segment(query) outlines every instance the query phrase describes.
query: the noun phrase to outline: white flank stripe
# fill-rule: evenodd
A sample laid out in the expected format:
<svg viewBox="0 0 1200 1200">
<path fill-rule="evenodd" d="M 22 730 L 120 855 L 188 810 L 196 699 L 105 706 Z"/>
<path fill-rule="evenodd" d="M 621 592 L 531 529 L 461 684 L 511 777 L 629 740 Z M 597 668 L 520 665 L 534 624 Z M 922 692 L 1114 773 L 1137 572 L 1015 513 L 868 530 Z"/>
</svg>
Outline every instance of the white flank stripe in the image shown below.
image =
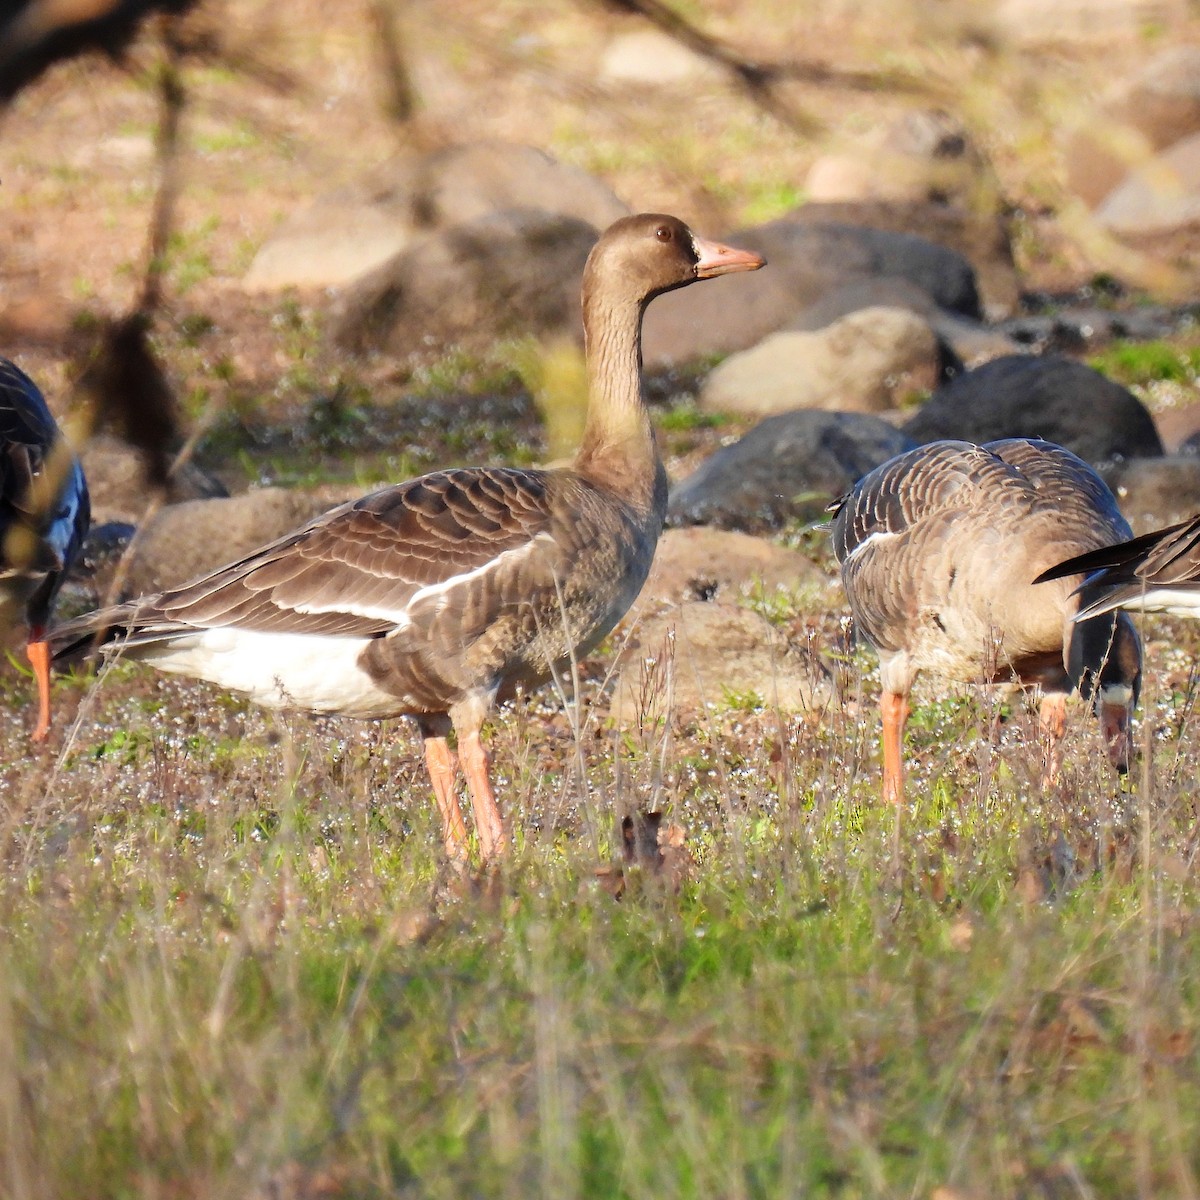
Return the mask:
<svg viewBox="0 0 1200 1200">
<path fill-rule="evenodd" d="M 878 530 L 871 533 L 850 552 L 846 561 L 850 561 L 862 553 L 874 543 L 895 539 L 900 536 L 898 533 L 884 530 Z"/>
<path fill-rule="evenodd" d="M 346 613 L 361 617 L 386 620 L 401 628 L 410 623 L 409 610 L 421 601 L 438 596 L 445 597 L 454 588 L 500 567 L 504 562 L 530 554 L 540 538 L 550 535 L 540 534 L 528 543 L 505 551 L 478 567 L 421 588 L 411 595 L 403 608 L 358 604 L 349 598 L 324 605 L 301 603 L 291 606 L 292 611 L 307 614 L 334 613 Z"/>
<path fill-rule="evenodd" d="M 378 688 L 356 662 L 370 639 L 308 634 L 278 633 L 222 627 L 199 631 L 166 641 L 131 647 L 128 654 L 167 671 L 203 679 L 244 694 L 257 703 L 270 708 L 288 708 L 365 718 L 393 716 L 410 710 L 411 704 Z"/>
</svg>

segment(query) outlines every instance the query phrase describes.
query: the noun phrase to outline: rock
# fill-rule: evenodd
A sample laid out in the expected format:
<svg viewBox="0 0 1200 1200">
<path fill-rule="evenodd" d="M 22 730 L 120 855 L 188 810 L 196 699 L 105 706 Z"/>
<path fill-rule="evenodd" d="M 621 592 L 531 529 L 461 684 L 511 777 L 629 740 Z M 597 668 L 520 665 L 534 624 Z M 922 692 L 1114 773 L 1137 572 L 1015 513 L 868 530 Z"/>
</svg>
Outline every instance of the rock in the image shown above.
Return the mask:
<svg viewBox="0 0 1200 1200">
<path fill-rule="evenodd" d="M 1193 45 L 1173 45 L 1157 54 L 1139 72 L 1121 107 L 1127 118 L 1156 150 L 1161 150 L 1195 133 L 1200 133 L 1200 47 Z"/>
<path fill-rule="evenodd" d="M 381 185 L 360 184 L 342 188 L 321 197 L 291 216 L 259 249 L 240 283 L 250 293 L 293 288 L 339 287 L 363 276 L 401 252 L 419 233 L 412 223 L 407 191 Z"/>
<path fill-rule="evenodd" d="M 491 214 L 432 235 L 409 247 L 348 290 L 334 310 L 330 333 L 341 348 L 356 352 L 380 351 L 403 357 L 459 346 L 483 348 L 506 336 L 578 335 L 581 319 L 579 293 L 584 262 L 598 235 L 595 228 L 575 218 L 522 209 Z"/>
<path fill-rule="evenodd" d="M 630 211 L 605 184 L 578 168 L 560 162 L 532 147 L 493 140 L 442 149 L 418 158 L 397 158 L 379 167 L 362 180 L 326 194 L 288 220 L 260 249 L 242 282 L 247 290 L 272 290 L 290 286 L 305 287 L 341 286 L 365 276 L 426 235 L 509 209 L 535 209 L 577 218 L 599 230 Z"/>
<path fill-rule="evenodd" d="M 699 82 L 705 79 L 719 80 L 721 74 L 714 63 L 688 48 L 678 40 L 656 30 L 642 30 L 618 35 L 611 40 L 602 57 L 599 68 L 599 79 L 606 84 L 673 85 Z"/>
<path fill-rule="evenodd" d="M 1185 0 L 1052 0 L 1001 0 L 988 9 L 993 26 L 1000 37 L 1020 43 L 1103 40 L 1117 38 L 1136 38 L 1149 26 L 1176 27 L 1186 20 L 1187 12 Z"/>
<path fill-rule="evenodd" d="M 879 413 L 896 407 L 914 393 L 927 393 L 937 384 L 939 373 L 939 344 L 927 321 L 907 309 L 873 307 L 858 310 L 815 332 L 776 332 L 751 349 L 733 355 L 717 366 L 704 381 L 698 399 L 702 410 L 739 413 L 775 413 L 804 408 Z"/>
<path fill-rule="evenodd" d="M 135 522 L 140 520 L 152 498 L 145 474 L 141 453 L 121 439 L 100 433 L 89 440 L 80 457 L 88 483 L 94 525 L 113 520 Z M 193 463 L 187 462 L 171 470 L 166 501 L 172 503 L 195 499 L 225 496 L 228 492 L 220 481 Z"/>
<path fill-rule="evenodd" d="M 1068 186 L 1093 207 L 1105 198 L 1131 170 L 1145 163 L 1154 153 L 1200 131 L 1200 46 L 1175 45 L 1157 54 L 1131 79 L 1122 80 L 1088 120 L 1072 131 L 1064 143 L 1064 161 Z"/>
<path fill-rule="evenodd" d="M 1022 345 L 998 328 L 943 313 L 935 313 L 930 319 L 930 324 L 943 348 L 943 374 L 946 364 L 958 364 L 954 371 L 975 367 L 996 358 L 1023 353 Z"/>
<path fill-rule="evenodd" d="M 232 497 L 194 500 L 165 506 L 144 523 L 124 570 L 116 600 L 122 600 L 176 585 L 237 559 L 306 524 L 312 518 L 332 506 L 326 498 L 301 491 L 282 488 L 263 488 Z M 99 602 L 107 598 L 122 557 L 136 531 L 132 525 L 110 522 L 94 527 L 85 545 L 81 575 L 88 579 Z"/>
<path fill-rule="evenodd" d="M 423 158 L 416 168 L 412 199 L 414 218 L 423 229 L 446 228 L 510 209 L 531 209 L 575 218 L 599 231 L 632 211 L 603 182 L 578 167 L 560 162 L 535 147 L 499 141 L 485 141 L 441 150 Z"/>
<path fill-rule="evenodd" d="M 990 319 L 997 320 L 1016 312 L 1022 291 L 1006 222 L 988 205 L 982 210 L 948 203 L 920 200 L 862 200 L 855 202 L 808 203 L 790 213 L 787 220 L 820 225 L 850 225 L 915 236 L 957 253 L 971 265 L 983 309 Z M 904 274 L 929 294 L 939 306 L 971 319 L 979 319 L 978 300 L 974 311 L 945 302 L 938 293 L 925 286 L 920 279 Z"/>
<path fill-rule="evenodd" d="M 660 368 L 717 353 L 727 354 L 756 344 L 769 334 L 787 327 L 799 314 L 832 290 L 852 281 L 905 280 L 926 292 L 936 306 L 976 319 L 981 315 L 973 268 L 959 253 L 918 237 L 865 227 L 830 223 L 822 224 L 788 218 L 729 234 L 730 243 L 765 254 L 769 269 L 756 276 L 732 275 L 714 280 L 701 289 L 685 289 L 662 296 L 648 308 L 645 321 L 644 350 L 647 366 Z"/>
<path fill-rule="evenodd" d="M 1184 520 L 1200 511 L 1200 458 L 1188 453 L 1145 459 L 1135 459 L 1113 464 L 1103 471 L 1105 479 L 1116 496 L 1124 514 L 1137 536 Z"/>
<path fill-rule="evenodd" d="M 1129 174 L 1103 201 L 1096 210 L 1096 219 L 1116 233 L 1126 235 L 1151 235 L 1167 233 L 1200 223 L 1200 134 L 1195 134 L 1175 144 Z"/>
<path fill-rule="evenodd" d="M 979 443 L 1012 436 L 1040 437 L 1063 445 L 1094 465 L 1132 457 L 1161 455 L 1164 450 L 1148 410 L 1132 393 L 1086 365 L 1058 356 L 1035 357 L 1018 355 L 996 359 L 963 374 L 941 387 L 902 429 L 919 443 L 942 439 L 960 439 Z"/>
<path fill-rule="evenodd" d="M 845 150 L 821 156 L 813 164 L 805 179 L 805 192 L 811 202 L 878 201 L 957 203 L 970 210 L 983 181 L 992 179 L 990 167 L 961 122 L 942 110 L 919 109 L 907 112 L 887 126 L 873 132 Z"/>
<path fill-rule="evenodd" d="M 692 601 L 637 625 L 622 652 L 609 715 L 618 725 L 643 724 L 653 719 L 695 715 L 707 710 L 758 704 L 787 711 L 809 711 L 829 706 L 834 692 L 827 672 L 814 657 L 791 646 L 784 634 L 758 613 L 732 604 Z"/>
<path fill-rule="evenodd" d="M 659 541 L 650 575 L 638 598 L 633 612 L 638 615 L 690 600 L 733 602 L 754 592 L 792 592 L 799 587 L 826 582 L 826 576 L 804 554 L 761 537 L 702 526 L 666 530 Z"/>
<path fill-rule="evenodd" d="M 916 443 L 888 423 L 867 414 L 797 411 L 766 419 L 735 443 L 720 449 L 670 492 L 669 520 L 676 525 L 707 524 L 750 531 L 775 529 L 792 520 L 809 521 L 821 519 L 829 502 L 844 494 L 857 479 L 887 459 L 911 449 Z"/>
</svg>

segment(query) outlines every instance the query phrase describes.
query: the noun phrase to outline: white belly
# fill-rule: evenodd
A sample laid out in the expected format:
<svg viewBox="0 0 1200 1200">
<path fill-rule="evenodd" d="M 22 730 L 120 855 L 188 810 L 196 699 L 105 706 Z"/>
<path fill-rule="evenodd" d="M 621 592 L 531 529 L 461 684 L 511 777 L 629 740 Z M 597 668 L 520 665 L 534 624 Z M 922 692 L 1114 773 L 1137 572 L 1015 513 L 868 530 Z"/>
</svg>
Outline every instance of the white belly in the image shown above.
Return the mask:
<svg viewBox="0 0 1200 1200">
<path fill-rule="evenodd" d="M 273 708 L 288 708 L 366 718 L 390 717 L 413 710 L 410 702 L 382 691 L 358 665 L 358 658 L 370 639 L 360 638 L 272 633 L 230 628 L 212 628 L 165 641 L 132 648 L 130 655 L 163 670 L 202 679 L 245 694 L 256 703 Z"/>
</svg>

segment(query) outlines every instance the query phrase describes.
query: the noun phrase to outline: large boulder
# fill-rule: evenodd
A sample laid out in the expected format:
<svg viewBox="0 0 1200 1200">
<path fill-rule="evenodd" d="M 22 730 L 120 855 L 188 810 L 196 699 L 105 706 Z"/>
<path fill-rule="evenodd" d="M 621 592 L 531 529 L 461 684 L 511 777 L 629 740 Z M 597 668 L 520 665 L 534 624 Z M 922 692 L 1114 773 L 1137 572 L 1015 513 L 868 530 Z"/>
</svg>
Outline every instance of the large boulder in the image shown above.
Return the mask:
<svg viewBox="0 0 1200 1200">
<path fill-rule="evenodd" d="M 598 235 L 596 228 L 576 218 L 527 209 L 514 209 L 485 216 L 451 227 L 417 242 L 348 290 L 335 310 L 330 331 L 338 346 L 354 352 L 383 351 L 402 358 L 458 346 L 483 348 L 506 336 L 578 335 L 581 319 L 579 294 L 583 265 Z"/>
<path fill-rule="evenodd" d="M 930 200 L 866 200 L 810 202 L 790 213 L 787 220 L 818 225 L 851 225 L 916 236 L 955 252 L 971 264 L 982 307 L 990 319 L 999 319 L 1013 313 L 1019 305 L 1021 288 L 1007 223 L 991 206 L 960 205 Z M 968 318 L 977 318 L 979 313 L 958 309 L 937 299 L 937 303 Z"/>
<path fill-rule="evenodd" d="M 692 600 L 735 602 L 756 592 L 765 593 L 790 592 L 824 582 L 826 577 L 806 555 L 765 538 L 737 531 L 700 526 L 665 530 L 658 544 L 651 571 L 631 613 L 631 617 Z"/>
<path fill-rule="evenodd" d="M 599 230 L 630 211 L 602 181 L 533 147 L 498 141 L 484 141 L 442 149 L 417 157 L 399 157 L 374 169 L 363 179 L 327 193 L 290 217 L 260 249 L 242 282 L 248 290 L 272 290 L 287 287 L 341 286 L 360 278 L 427 234 L 508 209 L 536 209 L 573 217 Z"/>
<path fill-rule="evenodd" d="M 926 320 L 908 309 L 871 307 L 854 312 L 815 332 L 788 331 L 772 334 L 756 346 L 730 356 L 707 376 L 700 391 L 699 406 L 708 411 L 769 414 L 805 408 L 879 413 L 896 407 L 914 393 L 928 393 L 938 382 L 940 356 L 938 340 Z"/>
<path fill-rule="evenodd" d="M 1093 465 L 1139 456 L 1160 456 L 1164 450 L 1149 411 L 1133 393 L 1084 364 L 1061 357 L 1010 356 L 992 360 L 944 384 L 903 428 L 905 433 L 919 443 L 943 439 L 959 439 L 978 443 L 1009 437 L 1040 437 L 1067 447 Z"/>
<path fill-rule="evenodd" d="M 834 697 L 829 673 L 814 656 L 790 644 L 786 636 L 757 612 L 733 604 L 692 601 L 637 624 L 623 650 L 609 714 L 618 725 L 643 725 L 649 720 L 696 716 L 708 711 L 756 705 L 787 711 L 809 711 L 826 708 Z"/>
<path fill-rule="evenodd" d="M 857 479 L 886 460 L 913 447 L 917 443 L 881 419 L 865 414 L 798 410 L 766 419 L 734 444 L 719 449 L 692 474 L 671 490 L 668 519 L 676 525 L 707 524 L 748 531 L 773 530 L 793 520 L 820 520 L 829 502 L 846 492 Z"/>
<path fill-rule="evenodd" d="M 659 298 L 646 312 L 644 346 L 646 364 L 656 367 L 694 360 L 713 353 L 730 353 L 754 345 L 768 334 L 785 328 L 804 310 L 836 288 L 855 280 L 906 280 L 927 293 L 938 308 L 977 319 L 982 315 L 972 265 L 959 253 L 919 237 L 857 225 L 819 224 L 787 218 L 729 234 L 729 242 L 765 255 L 769 268 L 759 276 L 731 275 L 714 280 L 703 288 L 682 289 Z"/>
<path fill-rule="evenodd" d="M 132 524 L 109 522 L 96 526 L 85 545 L 80 575 L 88 580 L 97 600 L 121 600 L 175 586 L 241 557 L 298 528 L 345 497 L 281 488 L 261 488 L 233 497 L 198 499 L 167 505 L 148 517 L 137 530 Z"/>
</svg>

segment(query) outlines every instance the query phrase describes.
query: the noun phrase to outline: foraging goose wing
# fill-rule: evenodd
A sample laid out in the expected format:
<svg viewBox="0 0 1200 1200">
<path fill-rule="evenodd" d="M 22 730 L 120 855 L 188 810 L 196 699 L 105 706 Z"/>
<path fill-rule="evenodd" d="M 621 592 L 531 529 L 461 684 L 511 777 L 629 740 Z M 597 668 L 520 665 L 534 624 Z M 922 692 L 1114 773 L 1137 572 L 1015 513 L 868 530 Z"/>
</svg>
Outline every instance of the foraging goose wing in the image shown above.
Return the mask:
<svg viewBox="0 0 1200 1200">
<path fill-rule="evenodd" d="M 413 606 L 426 596 L 447 594 L 457 583 L 504 566 L 506 556 L 530 546 L 551 520 L 546 472 L 502 469 L 440 471 L 341 506 L 245 558 L 183 586 L 66 624 L 54 634 L 58 655 L 68 655 L 97 628 L 124 627 L 131 645 L 190 630 L 231 626 L 254 631 L 367 637 L 388 633 L 407 623 Z"/>
</svg>

